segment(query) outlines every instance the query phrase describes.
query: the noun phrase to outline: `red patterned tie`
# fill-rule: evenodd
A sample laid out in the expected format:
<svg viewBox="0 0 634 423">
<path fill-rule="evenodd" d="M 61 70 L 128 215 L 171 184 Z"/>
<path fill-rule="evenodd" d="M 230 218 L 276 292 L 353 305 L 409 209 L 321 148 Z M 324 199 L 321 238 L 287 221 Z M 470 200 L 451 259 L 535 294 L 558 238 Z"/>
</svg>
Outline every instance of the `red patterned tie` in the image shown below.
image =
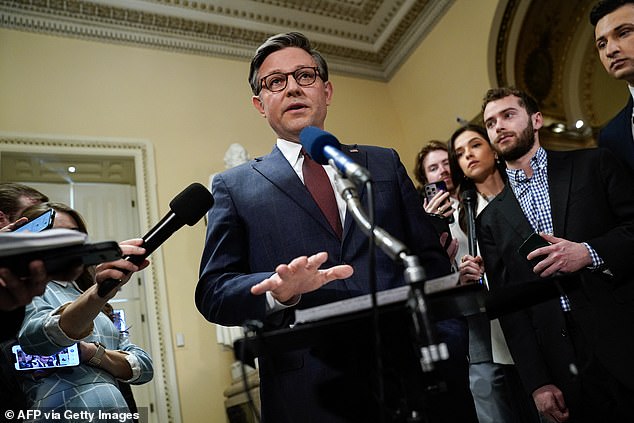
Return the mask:
<svg viewBox="0 0 634 423">
<path fill-rule="evenodd" d="M 339 238 L 341 239 L 342 233 L 342 226 L 334 193 L 328 176 L 323 166 L 317 163 L 310 158 L 302 148 L 302 154 L 304 158 L 302 168 L 304 183 L 324 215 Z"/>
</svg>

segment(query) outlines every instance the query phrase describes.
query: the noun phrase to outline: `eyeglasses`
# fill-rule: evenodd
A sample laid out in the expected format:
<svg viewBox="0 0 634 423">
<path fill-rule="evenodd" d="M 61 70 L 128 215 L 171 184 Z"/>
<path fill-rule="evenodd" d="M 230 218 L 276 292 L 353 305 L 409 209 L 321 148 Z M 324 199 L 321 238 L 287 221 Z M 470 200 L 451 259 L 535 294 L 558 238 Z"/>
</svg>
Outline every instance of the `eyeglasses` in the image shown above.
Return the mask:
<svg viewBox="0 0 634 423">
<path fill-rule="evenodd" d="M 314 84 L 319 73 L 318 68 L 316 67 L 302 67 L 290 72 L 283 73 L 281 72 L 276 72 L 268 75 L 260 79 L 260 90 L 264 87 L 266 88 L 271 92 L 279 92 L 285 89 L 287 85 L 288 76 L 291 74 L 299 86 L 306 87 Z"/>
</svg>

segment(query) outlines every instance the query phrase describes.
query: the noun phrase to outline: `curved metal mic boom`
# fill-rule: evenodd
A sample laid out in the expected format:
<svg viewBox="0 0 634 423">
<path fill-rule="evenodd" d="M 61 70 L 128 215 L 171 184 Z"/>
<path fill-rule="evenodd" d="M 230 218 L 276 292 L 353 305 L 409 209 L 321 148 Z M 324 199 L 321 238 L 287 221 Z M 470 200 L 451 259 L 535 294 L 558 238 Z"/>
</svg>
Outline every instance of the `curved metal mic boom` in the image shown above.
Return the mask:
<svg viewBox="0 0 634 423">
<path fill-rule="evenodd" d="M 422 287 L 415 284 L 425 281 L 425 273 L 416 256 L 409 254 L 405 245 L 381 228 L 374 225 L 374 229 L 371 233 L 372 226 L 362 207 L 355 185 L 347 179 L 337 175 L 335 179 L 335 185 L 339 193 L 346 202 L 348 210 L 364 233 L 368 236 L 372 233 L 379 248 L 392 259 L 400 261 L 405 267 L 405 279 L 411 287 L 411 296 L 408 304 L 412 311 L 413 323 L 421 345 L 421 367 L 424 372 L 428 372 L 434 369 L 433 363 L 448 358 L 448 349 L 445 343 L 436 344 L 433 326 L 427 312 L 427 307 L 424 297 Z"/>
</svg>

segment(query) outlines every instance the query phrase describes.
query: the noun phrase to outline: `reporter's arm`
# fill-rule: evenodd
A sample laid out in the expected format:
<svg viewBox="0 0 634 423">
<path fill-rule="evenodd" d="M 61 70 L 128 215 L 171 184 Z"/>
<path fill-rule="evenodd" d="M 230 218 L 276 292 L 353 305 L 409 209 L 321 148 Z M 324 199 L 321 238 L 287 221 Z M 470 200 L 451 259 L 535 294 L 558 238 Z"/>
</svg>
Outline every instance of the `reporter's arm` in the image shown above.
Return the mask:
<svg viewBox="0 0 634 423">
<path fill-rule="evenodd" d="M 139 266 L 122 259 L 116 261 L 101 264 L 97 266 L 97 272 L 96 277 L 97 283 L 86 290 L 74 301 L 66 306 L 61 312 L 59 323 L 59 327 L 69 338 L 79 340 L 89 335 L 92 329 L 93 321 L 100 312 L 109 299 L 115 295 L 118 290 L 113 290 L 105 297 L 98 296 L 98 285 L 108 278 L 121 279 L 123 284 L 127 282 L 133 273 L 146 267 L 150 263 L 146 261 Z M 144 242 L 140 239 L 123 241 L 120 246 L 124 255 L 136 255 L 143 254 L 146 250 L 139 246 Z M 130 272 L 127 274 L 122 271 Z"/>
<path fill-rule="evenodd" d="M 136 345 L 130 343 L 127 339 L 120 342 L 119 350 L 109 349 L 102 346 L 103 352 L 97 361 L 96 357 L 99 346 L 95 343 L 80 341 L 81 361 L 88 364 L 106 371 L 118 379 L 127 383 L 136 384 L 140 384 L 145 383 L 151 380 L 153 376 L 153 365 L 151 359 L 147 353 Z"/>
</svg>

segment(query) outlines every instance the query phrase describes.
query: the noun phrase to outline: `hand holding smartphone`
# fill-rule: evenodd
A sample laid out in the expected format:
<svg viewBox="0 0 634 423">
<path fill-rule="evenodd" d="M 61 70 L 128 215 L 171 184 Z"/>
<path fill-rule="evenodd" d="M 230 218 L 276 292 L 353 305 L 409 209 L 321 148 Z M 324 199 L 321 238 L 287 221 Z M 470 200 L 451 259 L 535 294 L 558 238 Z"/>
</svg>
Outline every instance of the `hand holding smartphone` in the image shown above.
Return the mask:
<svg viewBox="0 0 634 423">
<path fill-rule="evenodd" d="M 529 237 L 528 236 L 518 249 L 518 253 L 527 259 L 528 254 L 537 249 L 543 247 L 547 246 L 552 244 L 547 241 L 540 235 L 537 233 L 532 233 Z M 539 262 L 545 258 L 545 256 L 540 256 L 529 261 L 534 268 Z"/>
<path fill-rule="evenodd" d="M 439 181 L 437 182 L 429 183 L 424 186 L 424 195 L 428 205 L 429 205 L 432 201 L 439 193 L 448 192 L 446 184 L 444 181 Z M 449 223 L 454 223 L 453 211 L 451 214 L 447 214 L 447 211 L 451 209 L 451 202 L 448 195 L 447 197 L 442 203 L 437 206 L 435 210 L 428 210 L 428 213 L 438 214 L 443 216 L 447 219 Z"/>
<path fill-rule="evenodd" d="M 39 232 L 53 227 L 55 216 L 55 209 L 49 209 L 38 216 L 29 221 L 23 225 L 14 230 L 14 232 L 30 231 L 31 232 Z"/>
</svg>

